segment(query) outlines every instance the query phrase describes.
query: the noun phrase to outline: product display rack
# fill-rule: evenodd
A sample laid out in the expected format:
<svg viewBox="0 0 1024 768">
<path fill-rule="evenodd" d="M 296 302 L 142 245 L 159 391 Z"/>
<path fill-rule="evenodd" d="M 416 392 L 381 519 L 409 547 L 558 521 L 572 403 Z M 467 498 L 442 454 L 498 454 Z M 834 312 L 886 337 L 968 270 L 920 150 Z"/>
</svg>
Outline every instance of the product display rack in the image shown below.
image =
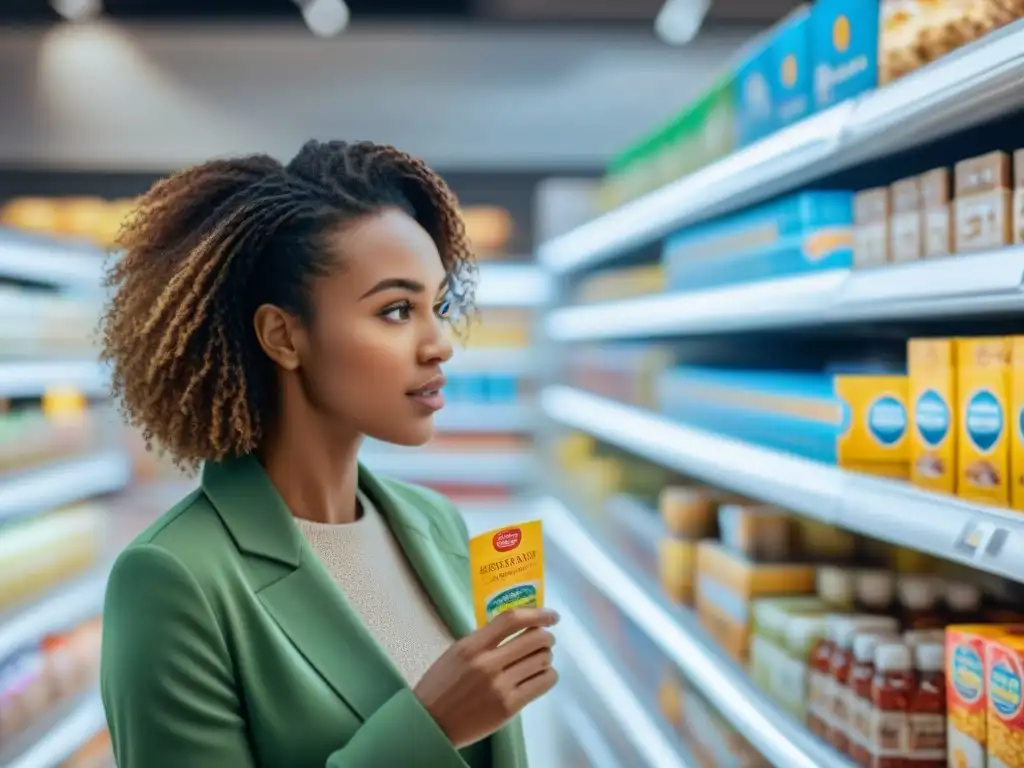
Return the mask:
<svg viewBox="0 0 1024 768">
<path fill-rule="evenodd" d="M 1024 76 L 1024 22 L 1018 22 L 890 85 L 807 118 L 725 158 L 541 244 L 537 260 L 557 277 L 561 293 L 542 321 L 552 360 L 566 359 L 567 345 L 624 342 L 655 343 L 735 335 L 796 330 L 824 332 L 873 327 L 898 337 L 911 323 L 1002 320 L 1024 308 L 1024 250 L 1021 246 L 862 270 L 833 270 L 678 293 L 669 292 L 580 304 L 565 299 L 579 275 L 638 262 L 674 232 L 835 176 L 1021 110 L 1024 96 L 1017 85 Z M 540 392 L 541 432 L 553 440 L 569 431 L 586 434 L 604 445 L 695 481 L 883 542 L 919 551 L 990 574 L 1024 583 L 1024 518 L 1019 513 L 921 490 L 907 483 L 860 474 L 686 426 L 658 413 L 569 386 L 556 377 Z M 850 762 L 781 709 L 701 627 L 695 611 L 670 601 L 654 577 L 631 564 L 622 543 L 595 530 L 594 516 L 549 473 L 544 482 L 549 493 L 539 502 L 549 557 L 568 561 L 579 575 L 655 643 L 686 680 L 767 761 L 778 768 L 850 766 Z M 655 562 L 658 538 L 665 536 L 654 510 L 619 510 L 621 521 L 649 545 L 650 560 Z"/>
<path fill-rule="evenodd" d="M 631 202 L 540 246 L 538 262 L 558 274 L 595 266 L 622 253 L 654 241 L 685 226 L 765 200 L 840 171 L 956 132 L 1024 106 L 1024 94 L 1018 85 L 1024 75 L 1024 21 L 1016 22 L 883 88 L 813 115 L 694 173 Z"/>
<path fill-rule="evenodd" d="M 118 441 L 104 438 L 87 452 L 58 456 L 0 474 L 0 525 L 17 524 L 55 509 L 123 491 L 132 481 L 132 459 Z M 0 230 L 0 278 L 49 290 L 52 297 L 93 298 L 100 303 L 104 255 L 85 246 L 69 245 Z M 113 552 L 106 552 L 92 571 L 55 586 L 0 615 L 0 663 L 52 633 L 61 632 L 101 613 L 107 574 Z M 64 762 L 106 727 L 98 692 L 94 687 L 54 705 L 25 729 L 0 745 L 0 765 L 16 768 L 49 768 Z M 66 356 L 52 348 L 30 348 L 10 357 L 0 357 L 0 399 L 40 400 L 50 392 L 71 392 L 93 403 L 106 399 L 108 388 L 107 372 L 94 360 L 80 355 Z M 15 315 L 12 328 L 20 330 L 22 320 Z"/>
</svg>

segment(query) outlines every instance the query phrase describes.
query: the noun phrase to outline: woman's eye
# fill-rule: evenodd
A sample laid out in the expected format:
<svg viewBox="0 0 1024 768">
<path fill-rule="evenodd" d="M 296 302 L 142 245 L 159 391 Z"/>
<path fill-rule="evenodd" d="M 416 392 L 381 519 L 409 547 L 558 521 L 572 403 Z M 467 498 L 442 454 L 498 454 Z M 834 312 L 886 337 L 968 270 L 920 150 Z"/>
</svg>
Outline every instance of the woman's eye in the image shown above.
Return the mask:
<svg viewBox="0 0 1024 768">
<path fill-rule="evenodd" d="M 451 311 L 451 302 L 446 300 L 437 303 L 435 306 L 435 314 L 442 319 L 448 317 Z"/>
<path fill-rule="evenodd" d="M 405 322 L 409 320 L 410 316 L 411 307 L 407 302 L 402 304 L 394 305 L 384 310 L 380 315 L 390 322 Z"/>
</svg>

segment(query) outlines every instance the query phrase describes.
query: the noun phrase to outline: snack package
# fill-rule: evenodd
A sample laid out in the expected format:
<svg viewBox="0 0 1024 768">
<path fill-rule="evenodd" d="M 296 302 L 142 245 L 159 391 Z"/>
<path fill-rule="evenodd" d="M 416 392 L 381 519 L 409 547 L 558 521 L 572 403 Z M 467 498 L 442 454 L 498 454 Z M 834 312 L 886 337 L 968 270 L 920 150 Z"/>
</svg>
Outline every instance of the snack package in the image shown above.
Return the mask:
<svg viewBox="0 0 1024 768">
<path fill-rule="evenodd" d="M 544 567 L 542 525 L 539 520 L 496 529 L 476 536 L 469 540 L 470 563 L 474 610 L 477 626 L 481 627 L 503 611 L 519 607 L 544 607 Z"/>
</svg>

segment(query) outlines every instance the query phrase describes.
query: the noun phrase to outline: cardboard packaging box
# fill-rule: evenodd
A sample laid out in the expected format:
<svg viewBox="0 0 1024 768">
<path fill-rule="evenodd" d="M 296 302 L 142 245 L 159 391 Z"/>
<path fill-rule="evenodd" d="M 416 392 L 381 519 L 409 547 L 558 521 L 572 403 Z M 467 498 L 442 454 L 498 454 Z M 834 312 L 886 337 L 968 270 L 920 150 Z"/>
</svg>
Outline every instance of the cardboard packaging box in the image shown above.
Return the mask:
<svg viewBox="0 0 1024 768">
<path fill-rule="evenodd" d="M 1013 216 L 1011 182 L 1011 163 L 1009 155 L 1003 152 L 993 152 L 982 156 L 961 161 L 955 167 L 956 198 L 955 203 L 955 247 L 958 254 L 990 250 L 1009 245 L 1013 240 Z"/>
<path fill-rule="evenodd" d="M 915 485 L 932 491 L 953 494 L 956 490 L 956 469 L 959 409 L 956 397 L 956 346 L 953 339 L 912 339 L 908 344 L 908 374 L 911 428 L 910 456 L 911 478 Z"/>
<path fill-rule="evenodd" d="M 1009 435 L 1010 341 L 1006 336 L 957 339 L 957 387 L 960 418 L 957 492 L 960 497 L 970 500 L 1005 507 L 1009 505 L 1009 485 L 1008 481 L 1010 442 Z"/>
</svg>

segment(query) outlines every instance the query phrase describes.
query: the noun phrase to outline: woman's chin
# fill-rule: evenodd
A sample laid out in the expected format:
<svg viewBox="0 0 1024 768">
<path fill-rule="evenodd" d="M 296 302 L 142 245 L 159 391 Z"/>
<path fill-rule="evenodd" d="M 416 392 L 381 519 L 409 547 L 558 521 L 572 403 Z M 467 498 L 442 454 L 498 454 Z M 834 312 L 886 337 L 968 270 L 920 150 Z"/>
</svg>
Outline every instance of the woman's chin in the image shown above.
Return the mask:
<svg viewBox="0 0 1024 768">
<path fill-rule="evenodd" d="M 380 441 L 406 447 L 415 447 L 424 445 L 429 442 L 435 435 L 436 430 L 432 418 L 428 418 L 417 424 L 408 424 L 399 429 L 382 430 L 376 433 L 369 433 L 368 436 Z"/>
</svg>

